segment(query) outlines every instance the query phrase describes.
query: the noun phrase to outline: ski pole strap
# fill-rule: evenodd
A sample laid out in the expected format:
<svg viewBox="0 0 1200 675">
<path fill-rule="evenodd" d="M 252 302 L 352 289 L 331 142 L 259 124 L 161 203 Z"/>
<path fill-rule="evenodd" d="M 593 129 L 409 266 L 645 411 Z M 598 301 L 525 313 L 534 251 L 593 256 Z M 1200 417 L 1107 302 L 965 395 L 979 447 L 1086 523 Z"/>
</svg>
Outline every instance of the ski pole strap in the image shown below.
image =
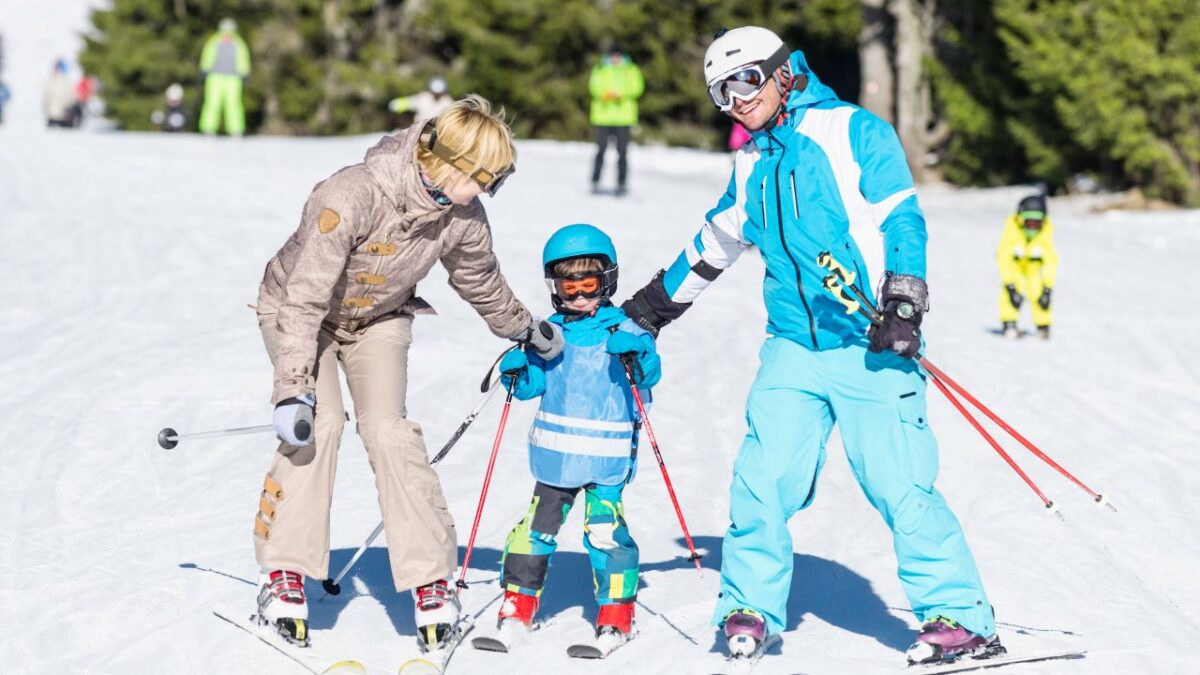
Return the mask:
<svg viewBox="0 0 1200 675">
<path fill-rule="evenodd" d="M 481 394 L 487 392 L 495 382 L 492 378 L 493 373 L 505 355 L 509 352 L 520 347 L 520 342 L 504 349 L 485 373 L 485 377 L 482 381 L 480 387 Z"/>
</svg>

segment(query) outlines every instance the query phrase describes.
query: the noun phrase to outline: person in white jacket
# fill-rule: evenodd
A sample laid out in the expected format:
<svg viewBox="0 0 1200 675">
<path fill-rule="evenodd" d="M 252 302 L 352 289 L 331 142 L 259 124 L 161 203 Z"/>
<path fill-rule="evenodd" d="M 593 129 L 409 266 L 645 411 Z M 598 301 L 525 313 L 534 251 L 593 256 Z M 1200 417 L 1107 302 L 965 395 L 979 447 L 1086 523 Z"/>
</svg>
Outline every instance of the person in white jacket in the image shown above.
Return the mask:
<svg viewBox="0 0 1200 675">
<path fill-rule="evenodd" d="M 60 58 L 56 61 L 50 77 L 43 90 L 43 105 L 48 127 L 73 127 L 75 123 L 75 87 L 67 73 L 68 68 L 65 60 Z"/>
</svg>

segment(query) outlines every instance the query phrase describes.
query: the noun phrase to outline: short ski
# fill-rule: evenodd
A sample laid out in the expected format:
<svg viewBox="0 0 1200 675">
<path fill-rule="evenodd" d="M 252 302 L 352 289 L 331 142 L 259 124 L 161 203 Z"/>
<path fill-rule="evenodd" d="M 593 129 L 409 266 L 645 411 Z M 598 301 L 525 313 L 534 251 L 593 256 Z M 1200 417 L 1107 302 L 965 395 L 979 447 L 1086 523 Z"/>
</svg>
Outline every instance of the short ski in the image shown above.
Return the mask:
<svg viewBox="0 0 1200 675">
<path fill-rule="evenodd" d="M 528 628 L 523 627 L 517 622 L 511 621 L 505 623 L 491 635 L 483 635 L 472 638 L 471 644 L 474 648 L 484 651 L 507 653 L 517 644 L 525 641 L 530 633 L 540 630 L 544 622 L 535 622 Z"/>
<path fill-rule="evenodd" d="M 567 648 L 567 655 L 574 658 L 595 659 L 603 659 L 620 647 L 635 638 L 637 634 L 623 635 L 616 633 L 605 633 L 590 643 L 581 643 L 572 645 Z"/>
<path fill-rule="evenodd" d="M 277 652 L 315 675 L 348 675 L 354 673 L 366 673 L 365 667 L 359 662 L 351 660 L 342 660 L 331 663 L 312 652 L 311 647 L 301 647 L 287 641 L 270 626 L 259 624 L 253 615 L 245 615 L 219 610 L 212 610 L 215 616 L 251 635 Z"/>
<path fill-rule="evenodd" d="M 459 621 L 452 636 L 445 643 L 441 648 L 429 651 L 418 657 L 408 660 L 400 666 L 398 673 L 402 675 L 439 675 L 444 672 L 457 648 L 475 627 L 474 618 L 469 616 Z"/>
<path fill-rule="evenodd" d="M 999 668 L 1007 665 L 1056 660 L 1072 660 L 1085 658 L 1086 652 L 1080 651 L 1067 651 L 1024 655 L 1005 655 L 979 659 L 965 657 L 949 662 L 926 664 L 912 664 L 902 672 L 906 675 L 926 675 L 967 672 L 986 669 Z"/>
</svg>

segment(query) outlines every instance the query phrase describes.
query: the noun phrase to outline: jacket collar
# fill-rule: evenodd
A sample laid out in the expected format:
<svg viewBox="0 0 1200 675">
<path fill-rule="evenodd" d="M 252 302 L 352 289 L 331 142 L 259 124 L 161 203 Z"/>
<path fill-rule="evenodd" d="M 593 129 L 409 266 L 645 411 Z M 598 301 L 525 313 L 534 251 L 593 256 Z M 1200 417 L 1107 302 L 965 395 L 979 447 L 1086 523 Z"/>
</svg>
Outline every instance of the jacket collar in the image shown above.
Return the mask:
<svg viewBox="0 0 1200 675">
<path fill-rule="evenodd" d="M 808 78 L 807 86 L 802 90 L 793 89 L 789 91 L 784 101 L 782 113 L 773 126 L 750 133 L 752 140 L 761 151 L 769 151 L 774 143 L 786 143 L 794 133 L 796 128 L 804 116 L 807 110 L 823 102 L 840 100 L 833 90 L 821 82 L 817 76 L 810 68 L 802 51 L 796 50 L 789 56 L 793 76 L 803 74 Z"/>
<path fill-rule="evenodd" d="M 364 162 L 369 173 L 396 209 L 409 215 L 414 220 L 450 210 L 454 205 L 440 205 L 430 196 L 423 183 L 415 156 L 422 125 L 417 125 L 384 137 L 378 143 L 367 151 Z"/>
</svg>

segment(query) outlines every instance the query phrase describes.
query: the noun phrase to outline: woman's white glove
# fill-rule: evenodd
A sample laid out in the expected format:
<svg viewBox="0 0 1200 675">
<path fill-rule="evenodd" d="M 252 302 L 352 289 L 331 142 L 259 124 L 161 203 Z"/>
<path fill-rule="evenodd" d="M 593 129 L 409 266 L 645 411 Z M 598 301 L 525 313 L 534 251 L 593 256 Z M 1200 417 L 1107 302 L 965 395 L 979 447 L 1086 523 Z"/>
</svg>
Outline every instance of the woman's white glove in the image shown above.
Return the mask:
<svg viewBox="0 0 1200 675">
<path fill-rule="evenodd" d="M 513 338 L 517 342 L 525 344 L 536 354 L 545 361 L 554 360 L 561 352 L 565 341 L 560 327 L 550 321 L 534 318 L 528 328 Z"/>
<path fill-rule="evenodd" d="M 277 435 L 280 440 L 293 446 L 302 447 L 311 443 L 313 434 L 315 398 L 312 394 L 304 394 L 300 396 L 288 398 L 281 401 L 276 405 L 273 420 L 273 425 Z"/>
</svg>

